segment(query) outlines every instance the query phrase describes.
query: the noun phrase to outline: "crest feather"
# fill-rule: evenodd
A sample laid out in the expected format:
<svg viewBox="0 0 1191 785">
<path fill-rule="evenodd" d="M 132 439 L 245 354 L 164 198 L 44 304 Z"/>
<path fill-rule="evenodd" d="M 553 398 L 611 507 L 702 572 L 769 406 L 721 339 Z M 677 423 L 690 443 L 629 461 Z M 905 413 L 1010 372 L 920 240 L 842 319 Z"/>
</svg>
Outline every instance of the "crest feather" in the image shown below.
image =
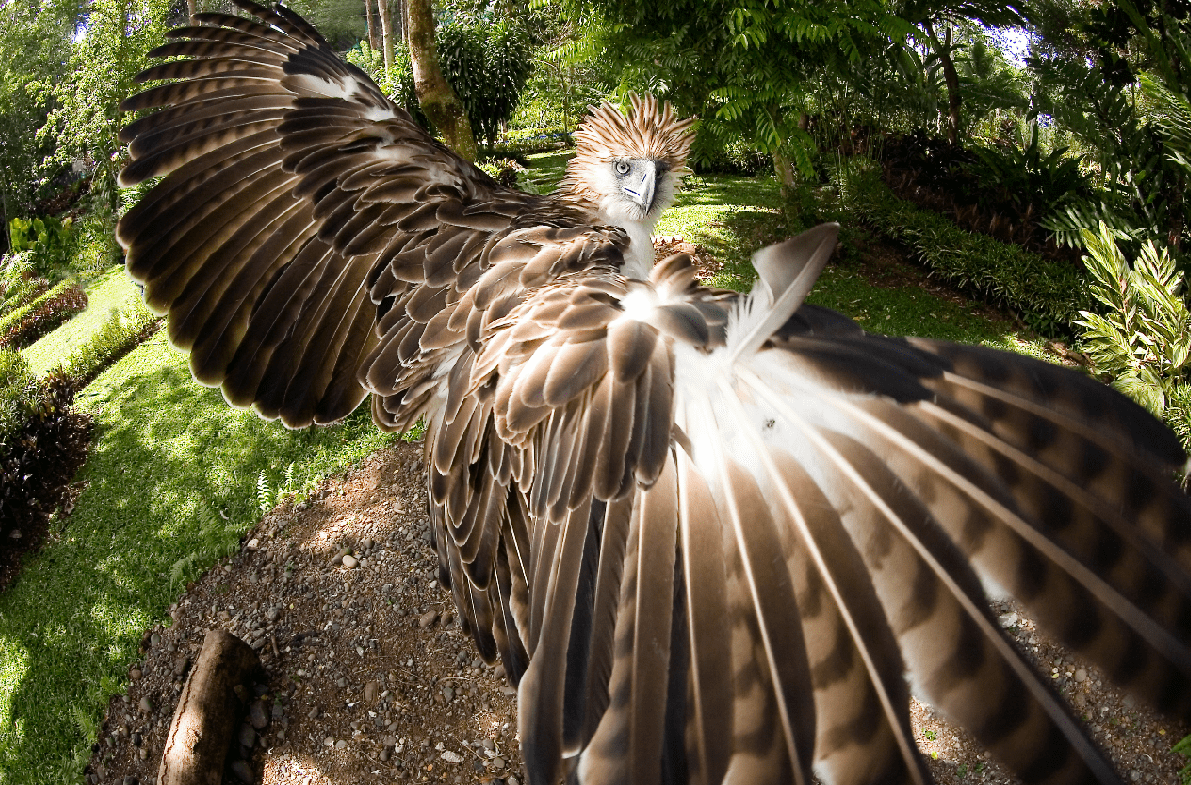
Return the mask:
<svg viewBox="0 0 1191 785">
<path fill-rule="evenodd" d="M 690 173 L 686 165 L 693 136 L 690 129 L 696 118 L 677 120 L 671 102 L 660 102 L 652 95 L 640 96 L 630 93 L 631 110 L 627 116 L 611 103 L 606 101 L 598 107 L 590 107 L 590 113 L 575 133 L 576 154 L 568 164 L 566 175 L 560 184 L 559 193 L 586 202 L 598 202 L 598 197 L 587 183 L 586 172 L 598 165 L 619 158 L 658 160 L 667 163 L 675 176 L 680 178 Z"/>
</svg>

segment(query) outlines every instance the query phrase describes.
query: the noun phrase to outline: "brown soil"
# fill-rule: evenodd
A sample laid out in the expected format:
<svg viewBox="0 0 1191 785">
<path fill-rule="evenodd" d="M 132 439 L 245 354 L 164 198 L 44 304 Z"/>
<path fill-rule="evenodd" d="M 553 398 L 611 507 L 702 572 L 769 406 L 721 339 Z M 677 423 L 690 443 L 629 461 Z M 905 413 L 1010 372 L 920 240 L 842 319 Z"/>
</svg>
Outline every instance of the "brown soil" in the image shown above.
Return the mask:
<svg viewBox="0 0 1191 785">
<path fill-rule="evenodd" d="M 145 631 L 142 660 L 132 668 L 130 692 L 112 697 L 88 771 L 91 783 L 154 783 L 166 735 L 183 683 L 208 628 L 221 627 L 254 645 L 269 677 L 257 690 L 266 727 L 243 729 L 248 768 L 237 762 L 244 747 L 232 751 L 224 781 L 278 783 L 502 782 L 513 784 L 521 766 L 513 694 L 501 669 L 484 665 L 455 622 L 450 595 L 437 584 L 437 562 L 429 545 L 421 445 L 402 443 L 374 454 L 345 476 L 330 479 L 304 504 L 283 503 L 249 533 L 239 554 L 218 564 L 190 587 L 171 610 L 172 626 Z M 359 563 L 342 559 L 347 548 Z"/>
</svg>

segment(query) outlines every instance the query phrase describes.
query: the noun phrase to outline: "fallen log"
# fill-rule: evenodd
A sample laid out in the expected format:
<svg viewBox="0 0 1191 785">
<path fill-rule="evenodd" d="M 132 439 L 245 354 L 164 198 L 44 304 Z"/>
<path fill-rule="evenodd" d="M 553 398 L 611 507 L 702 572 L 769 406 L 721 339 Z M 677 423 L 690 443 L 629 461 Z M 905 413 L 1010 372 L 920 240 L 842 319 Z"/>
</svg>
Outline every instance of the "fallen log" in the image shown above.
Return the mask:
<svg viewBox="0 0 1191 785">
<path fill-rule="evenodd" d="M 160 785 L 217 785 L 221 782 L 228 750 L 251 701 L 253 683 L 263 678 L 263 669 L 256 653 L 249 645 L 222 629 L 212 629 L 206 634 L 201 652 L 182 693 L 169 730 L 157 780 Z"/>
</svg>

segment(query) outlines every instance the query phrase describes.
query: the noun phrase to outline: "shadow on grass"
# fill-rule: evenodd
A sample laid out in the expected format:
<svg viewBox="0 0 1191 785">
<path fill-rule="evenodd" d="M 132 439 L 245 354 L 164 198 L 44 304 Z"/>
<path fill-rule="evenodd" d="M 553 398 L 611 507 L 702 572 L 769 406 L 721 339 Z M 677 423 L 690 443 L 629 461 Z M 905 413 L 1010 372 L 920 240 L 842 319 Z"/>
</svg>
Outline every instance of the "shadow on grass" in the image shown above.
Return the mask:
<svg viewBox="0 0 1191 785">
<path fill-rule="evenodd" d="M 126 689 L 128 667 L 137 657 L 142 631 L 165 618 L 168 606 L 189 580 L 238 547 L 239 538 L 260 518 L 256 480 L 263 471 L 271 488 L 278 486 L 289 464 L 297 487 L 353 463 L 393 438 L 377 432 L 364 406 L 340 426 L 298 433 L 226 405 L 218 390 L 202 388 L 191 380 L 184 359 L 158 338 L 136 350 L 99 379 L 89 405 L 96 422 L 90 457 L 76 479 L 87 483 L 74 511 L 0 601 L 0 783 L 52 783 L 74 781 L 90 755 L 90 744 L 108 696 Z"/>
</svg>

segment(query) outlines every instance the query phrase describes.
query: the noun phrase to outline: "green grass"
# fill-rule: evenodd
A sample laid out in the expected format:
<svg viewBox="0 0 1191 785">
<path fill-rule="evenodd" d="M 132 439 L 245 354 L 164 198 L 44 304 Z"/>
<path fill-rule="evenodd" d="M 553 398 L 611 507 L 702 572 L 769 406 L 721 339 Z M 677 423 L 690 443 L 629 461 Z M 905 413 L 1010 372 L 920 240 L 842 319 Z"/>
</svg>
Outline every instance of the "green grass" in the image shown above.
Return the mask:
<svg viewBox="0 0 1191 785">
<path fill-rule="evenodd" d="M 292 462 L 295 487 L 306 487 L 324 475 L 345 469 L 396 437 L 377 431 L 365 406 L 340 426 L 297 433 L 227 406 L 217 390 L 203 388 L 192 381 L 184 359 L 160 333 L 104 373 L 80 395 L 81 406 L 95 416 L 96 428 L 87 464 L 76 479 L 88 484 L 65 527 L 37 556 L 28 560 L 18 581 L 0 596 L 0 783 L 56 783 L 72 781 L 86 763 L 109 695 L 125 690 L 127 667 L 135 660 L 142 631 L 164 619 L 169 605 L 192 579 L 238 547 L 240 536 L 258 520 L 257 479 L 262 471 L 275 488 Z"/>
<path fill-rule="evenodd" d="M 22 351 L 23 355 L 35 373 L 41 376 L 70 355 L 73 350 L 84 343 L 108 321 L 112 308 L 130 312 L 140 300 L 138 290 L 122 267 L 114 267 L 85 286 L 88 296 L 88 308 Z"/>
</svg>

